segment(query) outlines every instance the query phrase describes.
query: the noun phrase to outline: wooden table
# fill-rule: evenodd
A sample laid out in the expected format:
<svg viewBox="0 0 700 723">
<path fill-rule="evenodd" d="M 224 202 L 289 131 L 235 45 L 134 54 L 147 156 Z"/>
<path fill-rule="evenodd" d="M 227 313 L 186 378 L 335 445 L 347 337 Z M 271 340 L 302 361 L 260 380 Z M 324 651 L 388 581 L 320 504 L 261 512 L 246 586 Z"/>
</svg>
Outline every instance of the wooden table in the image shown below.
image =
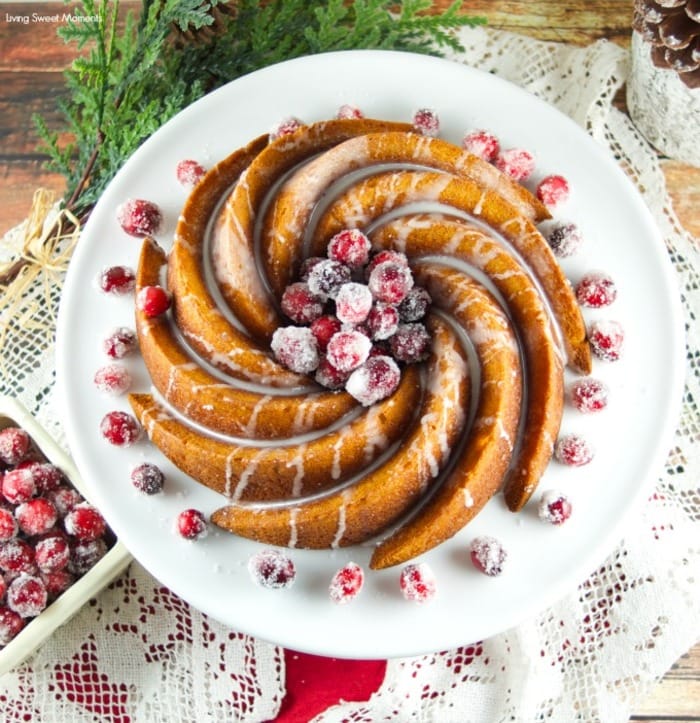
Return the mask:
<svg viewBox="0 0 700 723">
<path fill-rule="evenodd" d="M 60 127 L 55 104 L 63 89 L 62 71 L 72 60 L 72 50 L 55 37 L 55 25 L 32 23 L 26 25 L 8 22 L 7 15 L 30 15 L 39 9 L 43 15 L 66 10 L 62 3 L 36 3 L 0 2 L 0 160 L 0 235 L 26 217 L 35 188 L 42 186 L 54 190 L 60 195 L 64 189 L 63 178 L 43 170 L 44 157 L 37 149 L 37 139 L 30 117 L 35 112 L 47 118 L 50 126 Z M 633 0 L 469 0 L 464 5 L 466 12 L 487 16 L 491 27 L 522 33 L 541 39 L 584 45 L 600 38 L 607 38 L 626 47 L 629 43 Z M 635 713 L 632 721 L 700 721 L 700 644 L 682 657 Z M 663 168 L 674 207 L 682 223 L 696 238 L 700 238 L 700 170 L 676 161 L 663 159 Z M 436 0 L 436 7 L 446 7 L 452 0 Z"/>
</svg>

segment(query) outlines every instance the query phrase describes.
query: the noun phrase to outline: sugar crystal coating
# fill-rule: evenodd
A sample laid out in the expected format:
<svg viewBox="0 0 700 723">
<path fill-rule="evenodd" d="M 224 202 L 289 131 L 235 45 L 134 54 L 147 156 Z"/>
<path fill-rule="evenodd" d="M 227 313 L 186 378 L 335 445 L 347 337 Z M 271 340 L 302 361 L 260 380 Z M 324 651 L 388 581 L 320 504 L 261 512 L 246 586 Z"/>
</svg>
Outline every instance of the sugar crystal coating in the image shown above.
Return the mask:
<svg viewBox="0 0 700 723">
<path fill-rule="evenodd" d="M 413 286 L 413 277 L 409 267 L 394 261 L 384 261 L 373 268 L 369 276 L 368 285 L 373 296 L 379 301 L 389 304 L 399 304 L 406 296 Z"/>
<path fill-rule="evenodd" d="M 6 594 L 7 606 L 23 618 L 35 617 L 45 609 L 48 596 L 44 582 L 38 576 L 22 573 L 10 583 Z"/>
<path fill-rule="evenodd" d="M 51 529 L 55 524 L 58 518 L 57 510 L 51 501 L 42 497 L 37 497 L 21 504 L 15 509 L 15 514 L 20 530 L 25 534 L 29 536 L 41 535 Z"/>
<path fill-rule="evenodd" d="M 554 456 L 556 460 L 565 465 L 570 466 L 582 466 L 591 462 L 594 456 L 593 449 L 587 440 L 578 434 L 572 433 L 562 435 L 557 441 L 554 450 Z"/>
<path fill-rule="evenodd" d="M 99 276 L 98 281 L 99 288 L 106 293 L 120 296 L 131 293 L 135 287 L 135 272 L 129 267 L 119 265 L 106 268 L 102 270 Z"/>
<path fill-rule="evenodd" d="M 601 411 L 607 406 L 609 393 L 608 387 L 601 381 L 592 377 L 587 377 L 574 381 L 569 389 L 569 396 L 573 405 L 581 412 L 585 413 L 589 413 Z"/>
<path fill-rule="evenodd" d="M 547 240 L 554 254 L 559 257 L 567 257 L 572 255 L 578 251 L 584 240 L 580 230 L 576 224 L 568 222 L 556 223 L 547 236 Z"/>
<path fill-rule="evenodd" d="M 389 343 L 392 354 L 397 361 L 408 363 L 414 363 L 422 361 L 429 355 L 431 342 L 431 337 L 424 325 L 420 323 L 410 323 L 408 324 L 401 324 L 394 335 L 389 339 Z"/>
<path fill-rule="evenodd" d="M 128 199 L 117 208 L 117 220 L 119 224 L 126 233 L 132 236 L 137 237 L 149 236 L 157 233 L 160 229 L 162 222 L 162 214 L 159 207 L 153 202 L 143 199 Z"/>
<path fill-rule="evenodd" d="M 106 529 L 106 523 L 104 518 L 98 510 L 87 502 L 82 502 L 71 509 L 66 515 L 64 519 L 64 527 L 67 533 L 83 542 L 95 540 L 103 535 Z"/>
<path fill-rule="evenodd" d="M 132 382 L 132 378 L 127 368 L 119 364 L 110 364 L 99 368 L 96 372 L 93 380 L 96 387 L 99 391 L 112 395 L 120 395 L 127 391 L 131 386 Z"/>
<path fill-rule="evenodd" d="M 271 340 L 271 349 L 276 359 L 287 368 L 297 373 L 308 374 L 314 371 L 319 363 L 318 347 L 313 332 L 307 327 L 288 326 L 276 328 Z"/>
<path fill-rule="evenodd" d="M 367 327 L 373 340 L 379 341 L 388 339 L 397 331 L 400 318 L 399 311 L 396 306 L 378 303 L 370 311 L 367 317 Z"/>
<path fill-rule="evenodd" d="M 35 548 L 35 561 L 40 571 L 45 573 L 57 571 L 66 568 L 70 559 L 71 552 L 68 542 L 65 538 L 57 534 L 53 534 L 42 539 L 37 542 Z"/>
<path fill-rule="evenodd" d="M 373 298 L 368 286 L 355 282 L 349 282 L 342 285 L 339 290 L 335 300 L 336 304 L 336 315 L 341 322 L 348 324 L 356 325 L 364 322 L 372 308 Z"/>
<path fill-rule="evenodd" d="M 493 162 L 498 157 L 500 150 L 500 144 L 496 136 L 486 130 L 476 129 L 465 134 L 462 141 L 462 147 L 469 152 L 488 162 Z"/>
<path fill-rule="evenodd" d="M 30 444 L 30 440 L 29 436 L 23 429 L 16 427 L 6 427 L 0 431 L 0 461 L 10 465 L 16 464 L 22 460 L 29 450 Z"/>
<path fill-rule="evenodd" d="M 411 601 L 419 603 L 425 603 L 430 601 L 435 597 L 437 590 L 436 579 L 430 567 L 425 563 L 412 563 L 405 566 L 400 573 L 399 583 L 401 591 L 405 599 Z"/>
<path fill-rule="evenodd" d="M 570 188 L 567 180 L 562 175 L 549 175 L 542 179 L 537 186 L 536 191 L 537 198 L 545 204 L 551 211 L 567 201 L 570 194 Z"/>
<path fill-rule="evenodd" d="M 17 534 L 18 530 L 17 522 L 10 509 L 0 508 L 0 542 L 12 539 Z"/>
<path fill-rule="evenodd" d="M 194 159 L 183 159 L 176 165 L 176 177 L 179 183 L 186 189 L 191 189 L 196 186 L 206 173 L 206 169 Z"/>
<path fill-rule="evenodd" d="M 368 406 L 388 397 L 396 390 L 400 383 L 401 375 L 398 365 L 391 357 L 383 355 L 371 356 L 367 361 L 350 375 L 346 383 L 346 391 L 364 406 Z"/>
<path fill-rule="evenodd" d="M 188 508 L 179 513 L 176 519 L 176 530 L 179 535 L 185 539 L 190 540 L 198 540 L 207 536 L 208 530 L 206 519 L 201 511 L 193 508 Z"/>
<path fill-rule="evenodd" d="M 26 623 L 24 619 L 17 613 L 6 606 L 0 606 L 0 645 L 6 645 L 20 633 Z"/>
<path fill-rule="evenodd" d="M 156 494 L 162 491 L 164 483 L 164 475 L 161 469 L 155 464 L 144 462 L 135 467 L 131 472 L 130 477 L 133 486 L 139 491 L 145 494 L 150 495 Z"/>
<path fill-rule="evenodd" d="M 143 286 L 137 294 L 136 301 L 137 308 L 149 317 L 157 317 L 164 313 L 169 309 L 172 302 L 171 293 L 159 285 Z"/>
<path fill-rule="evenodd" d="M 371 342 L 368 337 L 359 331 L 352 330 L 342 330 L 331 337 L 327 347 L 327 359 L 337 369 L 344 372 L 349 372 L 357 368 L 367 360 L 371 347 Z"/>
<path fill-rule="evenodd" d="M 293 562 L 286 554 L 274 549 L 265 549 L 251 556 L 248 562 L 248 570 L 253 580 L 262 587 L 272 589 L 284 589 L 289 587 L 295 582 L 296 572 Z"/>
<path fill-rule="evenodd" d="M 269 136 L 270 141 L 276 140 L 284 136 L 292 134 L 302 127 L 305 124 L 299 118 L 292 116 L 287 116 L 275 124 L 270 131 Z"/>
<path fill-rule="evenodd" d="M 328 247 L 328 258 L 347 265 L 352 269 L 358 269 L 366 265 L 369 259 L 369 255 L 371 248 L 371 244 L 368 237 L 358 229 L 344 229 L 333 236 L 329 242 Z"/>
<path fill-rule="evenodd" d="M 281 298 L 281 308 L 284 314 L 297 324 L 309 324 L 318 318 L 323 314 L 324 306 L 323 299 L 312 292 L 308 284 L 304 282 L 295 282 L 286 287 Z"/>
<path fill-rule="evenodd" d="M 615 282 L 609 275 L 602 272 L 588 272 L 580 281 L 576 286 L 575 292 L 578 302 L 583 306 L 591 308 L 600 308 L 605 307 L 613 303 L 617 296 L 617 288 Z"/>
<path fill-rule="evenodd" d="M 332 601 L 338 604 L 345 604 L 356 598 L 363 586 L 364 582 L 364 572 L 361 566 L 353 562 L 349 562 L 333 575 L 329 587 L 329 596 Z"/>
<path fill-rule="evenodd" d="M 572 511 L 572 506 L 567 496 L 562 493 L 555 490 L 545 490 L 541 496 L 538 505 L 538 515 L 541 520 L 557 526 L 564 524 L 570 518 Z"/>
<path fill-rule="evenodd" d="M 116 446 L 123 447 L 129 447 L 141 437 L 141 427 L 135 418 L 131 415 L 125 412 L 119 411 L 113 411 L 106 414 L 101 421 L 100 426 L 100 431 L 105 440 Z"/>
<path fill-rule="evenodd" d="M 23 468 L 19 467 L 7 471 L 2 478 L 2 494 L 7 501 L 16 505 L 27 501 L 37 493 L 37 487 L 35 477 L 30 468 L 26 467 Z"/>
<path fill-rule="evenodd" d="M 592 323 L 588 329 L 588 337 L 593 353 L 600 359 L 606 361 L 615 361 L 619 360 L 623 352 L 625 337 L 623 328 L 619 322 L 612 320 L 599 320 Z"/>
<path fill-rule="evenodd" d="M 430 108 L 421 108 L 414 113 L 413 120 L 413 127 L 416 132 L 429 137 L 435 137 L 439 134 L 440 128 L 440 121 L 437 112 Z"/>
<path fill-rule="evenodd" d="M 365 117 L 363 111 L 359 108 L 351 104 L 344 104 L 339 107 L 335 117 L 340 120 L 345 119 L 361 119 Z"/>
<path fill-rule="evenodd" d="M 493 537 L 484 535 L 474 538 L 470 544 L 470 556 L 473 564 L 479 571 L 489 576 L 497 576 L 501 574 L 505 563 L 507 559 L 507 552 L 500 541 Z"/>
<path fill-rule="evenodd" d="M 420 321 L 426 314 L 432 302 L 429 292 L 424 287 L 414 286 L 400 303 L 398 309 L 401 321 L 406 323 Z"/>
<path fill-rule="evenodd" d="M 106 542 L 103 538 L 99 538 L 92 540 L 80 541 L 73 545 L 71 549 L 71 554 L 68 567 L 69 571 L 79 576 L 84 574 L 94 567 L 106 554 L 108 550 Z"/>
<path fill-rule="evenodd" d="M 322 298 L 329 298 L 334 299 L 342 286 L 351 280 L 352 273 L 350 268 L 341 262 L 330 259 L 323 259 L 313 264 L 306 274 L 307 282 L 312 293 Z"/>
<path fill-rule="evenodd" d="M 121 359 L 133 353 L 137 347 L 137 338 L 136 334 L 133 330 L 126 327 L 118 327 L 109 333 L 103 341 L 102 346 L 103 351 L 110 357 L 116 359 Z"/>
<path fill-rule="evenodd" d="M 535 167 L 535 160 L 533 155 L 525 149 L 511 148 L 501 152 L 496 159 L 495 164 L 498 169 L 516 181 L 522 182 L 528 179 L 533 172 Z"/>
</svg>

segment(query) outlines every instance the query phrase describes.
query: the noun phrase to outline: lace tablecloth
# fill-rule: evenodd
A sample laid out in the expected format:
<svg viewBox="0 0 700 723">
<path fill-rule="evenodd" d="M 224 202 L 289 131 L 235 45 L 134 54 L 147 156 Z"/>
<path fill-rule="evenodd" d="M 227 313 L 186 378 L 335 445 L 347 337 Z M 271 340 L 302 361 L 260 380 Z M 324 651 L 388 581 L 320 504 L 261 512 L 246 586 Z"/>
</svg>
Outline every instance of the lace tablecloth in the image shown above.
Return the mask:
<svg viewBox="0 0 700 723">
<path fill-rule="evenodd" d="M 463 30 L 464 51 L 454 59 L 509 79 L 564 111 L 612 153 L 639 187 L 660 228 L 678 276 L 687 323 L 687 379 L 682 414 L 675 441 L 655 491 L 627 531 L 627 536 L 588 580 L 553 607 L 515 629 L 459 649 L 387 663 L 384 680 L 367 702 L 342 702 L 315 717 L 317 722 L 402 720 L 471 721 L 624 721 L 670 666 L 698 639 L 700 631 L 700 536 L 700 426 L 697 403 L 700 393 L 700 342 L 696 317 L 700 310 L 698 245 L 680 226 L 671 207 L 656 154 L 612 101 L 628 74 L 629 53 L 604 40 L 586 48 L 574 48 L 483 29 Z M 262 721 L 275 719 L 286 693 L 285 656 L 282 649 L 230 630 L 199 613 L 152 578 L 137 562 L 124 575 L 96 598 L 23 665 L 0 679 L 0 707 L 4 721 L 149 721 Z M 18 324 L 15 335 L 3 339 L 3 365 L 11 371 L 4 392 L 17 395 L 61 441 L 61 411 L 53 395 L 52 349 L 43 328 L 58 304 L 61 277 L 56 278 L 46 304 L 39 284 L 31 288 L 18 311 L 37 323 Z"/>
</svg>

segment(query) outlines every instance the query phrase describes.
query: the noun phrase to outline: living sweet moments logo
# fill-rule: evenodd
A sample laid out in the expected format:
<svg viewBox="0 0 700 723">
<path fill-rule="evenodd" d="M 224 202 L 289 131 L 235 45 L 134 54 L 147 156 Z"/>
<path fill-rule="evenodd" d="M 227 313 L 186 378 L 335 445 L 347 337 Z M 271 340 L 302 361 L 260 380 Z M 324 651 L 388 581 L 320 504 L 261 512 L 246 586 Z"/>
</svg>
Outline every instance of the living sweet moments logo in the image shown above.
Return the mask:
<svg viewBox="0 0 700 723">
<path fill-rule="evenodd" d="M 68 12 L 56 13 L 42 13 L 37 11 L 30 13 L 17 14 L 9 12 L 4 12 L 4 19 L 7 24 L 21 24 L 25 25 L 34 24 L 51 24 L 60 23 L 64 24 L 70 22 L 76 23 L 87 22 L 98 22 L 98 15 L 82 15 Z"/>
</svg>

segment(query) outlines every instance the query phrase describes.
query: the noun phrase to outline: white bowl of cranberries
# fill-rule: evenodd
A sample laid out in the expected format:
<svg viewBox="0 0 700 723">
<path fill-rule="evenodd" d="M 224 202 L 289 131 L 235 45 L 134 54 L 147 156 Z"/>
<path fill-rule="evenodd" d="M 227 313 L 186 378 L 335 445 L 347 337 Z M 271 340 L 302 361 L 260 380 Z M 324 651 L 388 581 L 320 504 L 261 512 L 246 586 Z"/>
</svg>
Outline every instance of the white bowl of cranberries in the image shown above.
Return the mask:
<svg viewBox="0 0 700 723">
<path fill-rule="evenodd" d="M 40 646 L 57 628 L 69 619 L 129 564 L 132 556 L 115 538 L 101 514 L 88 500 L 81 480 L 72 462 L 22 405 L 13 399 L 0 396 L 0 675 L 17 666 Z"/>
</svg>

